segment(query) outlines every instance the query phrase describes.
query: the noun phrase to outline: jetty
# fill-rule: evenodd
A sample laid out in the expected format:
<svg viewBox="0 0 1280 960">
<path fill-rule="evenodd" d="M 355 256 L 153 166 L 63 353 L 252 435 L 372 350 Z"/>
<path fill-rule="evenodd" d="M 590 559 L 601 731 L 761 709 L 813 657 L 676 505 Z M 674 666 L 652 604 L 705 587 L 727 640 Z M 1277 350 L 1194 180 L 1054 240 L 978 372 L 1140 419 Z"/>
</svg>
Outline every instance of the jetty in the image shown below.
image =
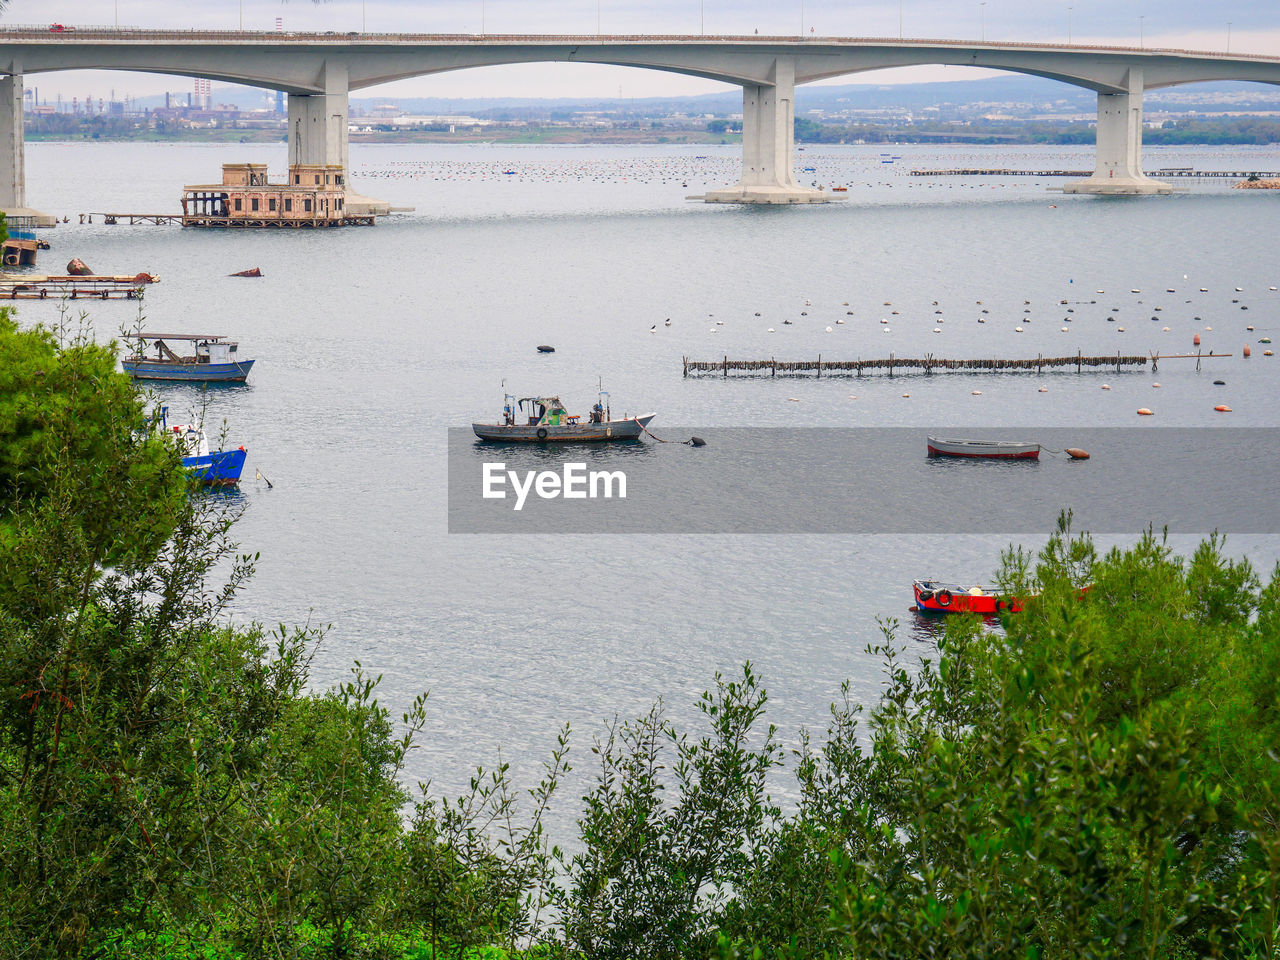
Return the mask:
<svg viewBox="0 0 1280 960">
<path fill-rule="evenodd" d="M 145 286 L 159 281 L 158 277 L 145 273 L 133 275 L 67 275 L 53 276 L 0 274 L 0 300 L 91 299 L 101 300 L 122 299 L 140 299 Z"/>
<path fill-rule="evenodd" d="M 1232 357 L 1230 353 L 1209 353 L 1180 354 L 1122 355 L 1086 356 L 1079 352 L 1074 356 L 1022 358 L 946 359 L 927 353 L 922 357 L 898 357 L 892 353 L 885 359 L 825 360 L 819 355 L 816 360 L 734 360 L 725 355 L 721 360 L 699 361 L 682 357 L 683 376 L 716 375 L 727 377 L 731 374 L 760 377 L 795 376 L 821 376 L 861 377 L 865 373 L 923 373 L 929 376 L 936 371 L 991 372 L 1033 371 L 1040 374 L 1047 370 L 1075 368 L 1076 373 L 1088 368 L 1107 368 L 1120 372 L 1126 368 L 1146 367 L 1149 362 L 1154 373 L 1161 359 L 1196 358 L 1198 370 L 1202 359 Z"/>
</svg>

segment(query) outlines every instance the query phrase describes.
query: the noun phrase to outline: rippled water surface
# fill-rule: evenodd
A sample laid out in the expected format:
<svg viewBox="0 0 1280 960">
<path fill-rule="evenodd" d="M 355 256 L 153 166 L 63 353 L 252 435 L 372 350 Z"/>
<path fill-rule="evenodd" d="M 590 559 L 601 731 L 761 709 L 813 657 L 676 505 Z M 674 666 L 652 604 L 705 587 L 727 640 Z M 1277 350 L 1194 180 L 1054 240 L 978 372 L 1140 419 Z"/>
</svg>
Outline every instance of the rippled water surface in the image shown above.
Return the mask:
<svg viewBox="0 0 1280 960">
<path fill-rule="evenodd" d="M 339 680 L 355 658 L 384 677 L 384 700 L 398 709 L 429 688 L 432 724 L 409 774 L 450 792 L 464 785 L 469 767 L 504 756 L 529 784 L 562 722 L 574 724 L 579 762 L 603 719 L 640 712 L 659 696 L 682 718 L 715 674 L 752 660 L 771 694 L 770 718 L 791 743 L 802 725 L 820 729 L 845 677 L 860 700 L 874 696 L 881 677 L 864 648 L 878 637 L 877 618 L 899 617 L 904 643 L 928 634 L 908 611 L 912 578 L 988 579 L 1009 536 L 661 535 L 492 536 L 446 532 L 446 428 L 498 416 L 504 394 L 559 393 L 573 411 L 586 412 L 602 377 L 617 412 L 658 411 L 654 424 L 741 427 L 977 424 L 1004 427 L 1138 426 L 1137 407 L 1156 411 L 1141 426 L 1221 428 L 1227 403 L 1232 426 L 1276 426 L 1277 362 L 1258 341 L 1280 329 L 1280 266 L 1273 243 L 1280 195 L 1192 181 L 1176 196 L 1109 200 L 1047 192 L 1057 181 L 1034 177 L 910 177 L 913 167 L 1090 168 L 1091 150 L 1069 148 L 811 147 L 796 155 L 803 182 L 849 186 L 844 203 L 783 209 L 700 205 L 684 197 L 737 179 L 736 147 L 353 146 L 355 189 L 412 210 L 369 227 L 322 232 L 209 232 L 171 227 L 79 225 L 80 212 L 176 212 L 183 183 L 216 180 L 221 162 L 261 161 L 283 176 L 285 145 L 37 144 L 27 146 L 29 203 L 72 220 L 54 231 L 40 267 L 55 272 L 74 255 L 101 273 L 153 272 L 163 278 L 145 297 L 148 328 L 233 335 L 258 363 L 247 387 L 209 392 L 208 418 L 249 449 L 240 540 L 263 558 L 236 611 L 242 619 L 333 624 L 315 662 L 318 683 Z M 682 376 L 682 358 L 1027 357 L 1191 352 L 1194 334 L 1226 359 L 1162 361 L 1158 373 L 1109 371 L 755 379 Z M 1147 149 L 1147 168 L 1279 169 L 1275 149 Z M 1183 488 L 1149 490 L 1155 521 L 1162 503 L 1215 497 L 1216 469 Z M 99 303 L 89 313 L 104 337 L 136 320 L 134 304 Z M 1229 544 L 1269 568 L 1278 553 L 1275 537 L 1234 537 Z M 202 404 L 199 392 L 175 386 L 164 397 L 180 413 Z M 53 304 L 22 304 L 23 322 L 54 318 Z M 257 265 L 262 280 L 227 276 Z M 699 456 L 734 457 L 710 445 Z"/>
</svg>

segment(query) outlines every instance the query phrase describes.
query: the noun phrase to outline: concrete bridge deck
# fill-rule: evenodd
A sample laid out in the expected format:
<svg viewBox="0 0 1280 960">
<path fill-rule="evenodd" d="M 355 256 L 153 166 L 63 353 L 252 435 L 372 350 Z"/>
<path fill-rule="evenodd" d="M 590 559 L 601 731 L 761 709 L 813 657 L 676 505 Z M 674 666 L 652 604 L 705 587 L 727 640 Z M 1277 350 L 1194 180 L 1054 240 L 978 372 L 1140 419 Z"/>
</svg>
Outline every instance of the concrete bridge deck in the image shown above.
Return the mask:
<svg viewBox="0 0 1280 960">
<path fill-rule="evenodd" d="M 536 62 L 600 63 L 676 72 L 735 84 L 743 87 L 743 170 L 738 184 L 706 194 L 707 201 L 749 203 L 809 203 L 834 198 L 799 185 L 793 171 L 794 90 L 797 84 L 894 67 L 941 64 L 996 69 L 1045 77 L 1093 90 L 1098 94 L 1097 155 L 1093 174 L 1063 186 L 1065 192 L 1105 194 L 1168 193 L 1170 185 L 1147 177 L 1141 166 L 1143 90 L 1209 80 L 1238 80 L 1280 84 L 1280 57 L 1164 48 L 1019 42 L 796 36 L 612 35 L 492 35 L 334 32 L 304 33 L 80 27 L 72 25 L 57 33 L 45 26 L 0 28 L 0 208 L 25 207 L 22 122 L 24 74 L 73 69 L 129 70 L 215 79 L 286 91 L 289 102 L 289 163 L 338 164 L 348 171 L 347 101 L 349 92 L 405 78 L 486 66 Z"/>
</svg>

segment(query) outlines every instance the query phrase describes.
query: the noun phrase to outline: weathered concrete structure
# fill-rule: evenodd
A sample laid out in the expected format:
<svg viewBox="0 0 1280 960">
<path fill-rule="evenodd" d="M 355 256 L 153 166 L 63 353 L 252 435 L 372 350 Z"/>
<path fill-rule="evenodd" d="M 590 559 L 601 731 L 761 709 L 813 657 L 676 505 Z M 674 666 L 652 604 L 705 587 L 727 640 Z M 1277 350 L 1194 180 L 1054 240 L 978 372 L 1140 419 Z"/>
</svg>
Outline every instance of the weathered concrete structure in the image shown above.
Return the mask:
<svg viewBox="0 0 1280 960">
<path fill-rule="evenodd" d="M 222 165 L 222 183 L 189 186 L 184 187 L 182 225 L 187 226 L 300 228 L 341 226 L 348 223 L 373 223 L 373 215 L 349 216 L 345 208 L 346 197 L 344 168 L 337 164 L 292 164 L 283 181 L 271 182 L 265 164 L 234 163 Z"/>
<path fill-rule="evenodd" d="M 141 71 L 209 78 L 285 91 L 289 95 L 289 163 L 348 166 L 347 93 L 408 77 L 493 65 L 533 62 L 581 62 L 642 67 L 722 80 L 743 87 L 744 143 L 740 183 L 706 195 L 713 202 L 766 203 L 820 202 L 830 196 L 798 185 L 792 167 L 795 86 L 815 80 L 894 67 L 943 64 L 988 68 L 1048 77 L 1098 92 L 1098 158 L 1093 176 L 1068 185 L 1068 192 L 1111 194 L 1168 192 L 1141 171 L 1141 103 L 1143 90 L 1210 80 L 1240 80 L 1280 84 L 1280 57 L 1159 49 L 931 40 L 887 40 L 854 38 L 655 36 L 448 36 L 409 34 L 288 34 L 224 31 L 125 31 L 105 29 L 68 29 L 62 33 L 34 30 L 0 30 L 0 175 L 0 208 L 24 204 L 21 120 L 22 75 L 55 70 L 94 69 Z"/>
</svg>

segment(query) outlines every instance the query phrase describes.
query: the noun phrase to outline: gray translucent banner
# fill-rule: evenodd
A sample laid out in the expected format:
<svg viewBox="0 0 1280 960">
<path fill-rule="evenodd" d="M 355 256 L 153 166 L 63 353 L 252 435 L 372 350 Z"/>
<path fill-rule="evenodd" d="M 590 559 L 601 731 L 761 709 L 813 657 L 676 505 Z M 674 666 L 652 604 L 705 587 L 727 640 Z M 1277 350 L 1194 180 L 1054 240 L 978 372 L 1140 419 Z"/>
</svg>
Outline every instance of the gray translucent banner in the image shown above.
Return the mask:
<svg viewBox="0 0 1280 960">
<path fill-rule="evenodd" d="M 921 534 L 954 533 L 1045 534 L 1052 530 L 1060 510 L 1073 510 L 1076 529 L 1100 533 L 1135 533 L 1151 525 L 1182 534 L 1231 533 L 1280 534 L 1280 428 L 936 428 L 665 428 L 659 434 L 670 442 L 702 437 L 706 446 L 651 440 L 571 444 L 482 443 L 467 429 L 449 430 L 449 529 L 451 533 Z M 1033 442 L 1043 447 L 1038 461 L 928 457 L 927 436 Z M 1070 459 L 1063 448 L 1080 448 L 1091 454 L 1088 460 Z"/>
</svg>

